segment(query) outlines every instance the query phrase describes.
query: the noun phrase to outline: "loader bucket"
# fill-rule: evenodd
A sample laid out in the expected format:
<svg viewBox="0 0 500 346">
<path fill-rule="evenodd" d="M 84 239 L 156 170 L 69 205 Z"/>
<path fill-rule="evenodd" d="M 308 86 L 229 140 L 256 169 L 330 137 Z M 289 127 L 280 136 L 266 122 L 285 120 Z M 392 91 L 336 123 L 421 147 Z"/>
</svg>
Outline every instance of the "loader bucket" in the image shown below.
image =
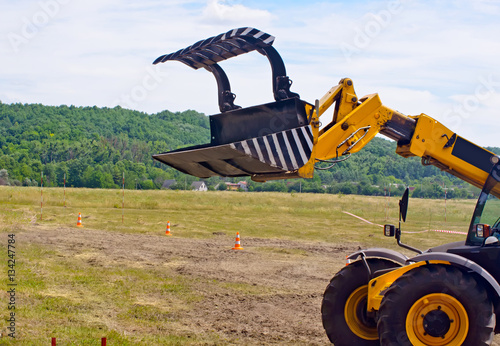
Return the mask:
<svg viewBox="0 0 500 346">
<path fill-rule="evenodd" d="M 290 91 L 291 82 L 286 74 L 285 66 L 279 54 L 272 46 L 275 37 L 253 28 L 241 28 L 232 30 L 226 33 L 200 41 L 191 46 L 173 53 L 161 56 L 154 61 L 155 64 L 172 60 L 177 60 L 195 69 L 204 68 L 213 73 L 217 82 L 220 114 L 210 115 L 211 143 L 189 147 L 154 155 L 153 158 L 185 173 L 202 178 L 214 176 L 232 177 L 249 176 L 258 181 L 291 177 L 311 177 L 312 168 L 300 170 L 306 165 L 312 167 L 314 143 L 319 131 L 310 125 L 314 107 L 305 101 L 300 100 L 299 95 Z M 274 102 L 256 106 L 242 108 L 234 104 L 235 95 L 231 91 L 229 81 L 224 71 L 218 64 L 218 62 L 255 50 L 266 56 L 270 62 L 273 76 L 272 82 Z"/>
</svg>

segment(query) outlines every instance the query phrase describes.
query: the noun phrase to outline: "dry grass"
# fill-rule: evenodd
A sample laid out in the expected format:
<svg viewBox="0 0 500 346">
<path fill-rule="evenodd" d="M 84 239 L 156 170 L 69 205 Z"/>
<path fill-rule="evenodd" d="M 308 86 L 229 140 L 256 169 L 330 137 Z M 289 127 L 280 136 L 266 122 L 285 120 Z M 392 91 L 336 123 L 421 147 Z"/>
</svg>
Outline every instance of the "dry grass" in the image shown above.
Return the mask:
<svg viewBox="0 0 500 346">
<path fill-rule="evenodd" d="M 66 189 L 66 209 L 63 205 L 63 191 L 57 187 L 43 190 L 43 224 L 52 226 L 76 224 L 78 212 L 82 213 L 84 226 L 116 232 L 155 234 L 165 229 L 167 219 L 171 221 L 173 230 L 181 237 L 200 238 L 211 236 L 213 232 L 240 232 L 248 236 L 337 242 L 340 234 L 347 241 L 362 241 L 368 233 L 379 233 L 377 228 L 343 213 L 347 211 L 378 224 L 397 223 L 398 210 L 397 205 L 398 197 L 385 198 L 348 195 L 261 193 L 216 192 L 201 193 L 181 191 L 125 191 L 125 209 L 122 211 L 122 192 L 117 190 Z M 419 231 L 427 229 L 446 229 L 454 231 L 466 231 L 476 201 L 470 200 L 449 200 L 446 205 L 447 215 L 445 223 L 444 211 L 445 205 L 443 200 L 433 200 L 411 199 L 407 221 L 403 229 L 407 231 Z M 40 222 L 40 188 L 0 187 L 0 203 L 4 209 L 0 212 L 0 225 L 27 225 L 34 222 Z M 433 241 L 450 239 L 448 235 L 431 234 Z"/>
<path fill-rule="evenodd" d="M 57 336 L 65 346 L 78 339 L 78 345 L 99 345 L 99 336 L 105 336 L 120 345 L 150 344 L 224 344 L 216 332 L 199 335 L 185 326 L 179 316 L 200 300 L 195 287 L 204 287 L 208 291 L 223 291 L 257 295 L 265 295 L 276 290 L 265 286 L 188 277 L 176 271 L 176 258 L 171 258 L 167 265 L 148 267 L 147 257 L 143 262 L 132 261 L 110 262 L 95 248 L 81 248 L 72 256 L 53 248 L 23 241 L 22 235 L 34 228 L 56 230 L 60 227 L 72 227 L 76 225 L 78 213 L 82 212 L 84 228 L 104 231 L 118 236 L 123 234 L 164 235 L 167 220 L 171 221 L 172 232 L 177 238 L 198 239 L 216 239 L 216 233 L 233 237 L 237 230 L 245 237 L 315 242 L 396 248 L 394 240 L 382 237 L 382 228 L 361 221 L 342 212 L 347 211 L 378 224 L 391 223 L 397 224 L 397 196 L 393 198 L 308 194 L 162 191 L 125 191 L 125 209 L 122 211 L 122 192 L 117 190 L 66 189 L 66 207 L 63 207 L 63 190 L 58 188 L 44 188 L 43 220 L 40 220 L 40 188 L 0 187 L 0 231 L 2 241 L 0 255 L 5 267 L 1 272 L 6 273 L 7 257 L 6 248 L 7 234 L 18 233 L 16 273 L 19 283 L 17 297 L 18 333 L 20 340 L 15 344 L 46 345 L 50 336 Z M 470 200 L 448 201 L 446 222 L 444 216 L 444 201 L 411 199 L 405 231 L 412 232 L 430 229 L 443 229 L 466 232 L 475 202 Z M 428 232 L 404 235 L 403 241 L 422 249 L 448 242 L 464 239 L 465 236 Z M 254 253 L 285 261 L 289 258 L 306 258 L 309 251 L 295 248 L 262 246 L 254 248 Z M 5 277 L 1 280 L 0 297 L 5 302 L 7 286 Z M 0 307 L 1 317 L 7 316 L 7 307 Z M 2 338 L 0 344 L 9 344 L 9 340 Z M 128 335 L 121 330 L 131 331 Z"/>
</svg>

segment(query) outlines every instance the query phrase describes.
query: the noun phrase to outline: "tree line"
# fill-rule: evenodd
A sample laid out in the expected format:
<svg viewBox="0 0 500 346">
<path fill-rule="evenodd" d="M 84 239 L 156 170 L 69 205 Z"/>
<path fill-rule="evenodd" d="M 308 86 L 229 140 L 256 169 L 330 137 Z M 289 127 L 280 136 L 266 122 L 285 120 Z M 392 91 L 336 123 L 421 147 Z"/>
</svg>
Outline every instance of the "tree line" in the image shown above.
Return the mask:
<svg viewBox="0 0 500 346">
<path fill-rule="evenodd" d="M 0 104 L 0 169 L 6 169 L 9 183 L 15 185 L 40 185 L 42 172 L 45 186 L 63 186 L 66 175 L 66 186 L 100 188 L 121 188 L 123 173 L 125 173 L 126 188 L 134 188 L 138 185 L 145 189 L 160 188 L 163 180 L 180 176 L 180 174 L 153 160 L 151 155 L 175 149 L 191 144 L 200 144 L 209 141 L 209 125 L 208 118 L 202 114 L 191 110 L 175 113 L 165 111 L 152 115 L 119 107 L 111 108 L 60 106 L 56 107 L 37 104 Z"/>
<path fill-rule="evenodd" d="M 0 184 L 24 186 L 40 186 L 42 173 L 44 186 L 60 186 L 99 188 L 121 188 L 125 173 L 125 189 L 160 189 L 165 179 L 175 179 L 178 183 L 176 188 L 188 188 L 197 178 L 183 174 L 152 159 L 151 155 L 191 145 L 202 144 L 210 142 L 210 127 L 208 117 L 195 111 L 174 112 L 164 111 L 153 114 L 124 109 L 118 106 L 113 108 L 63 106 L 46 106 L 38 104 L 4 104 L 0 102 Z M 407 186 L 413 186 L 413 197 L 443 198 L 446 192 L 448 198 L 472 198 L 478 191 L 466 183 L 432 166 L 423 166 L 418 158 L 403 158 L 395 153 L 396 146 L 395 142 L 375 137 L 363 150 L 329 170 L 316 172 L 313 180 L 284 180 L 257 184 L 249 179 L 226 179 L 215 177 L 205 180 L 210 189 L 219 188 L 221 182 L 246 180 L 249 191 L 271 191 L 373 195 L 398 194 Z M 499 148 L 488 148 L 499 153 Z"/>
</svg>

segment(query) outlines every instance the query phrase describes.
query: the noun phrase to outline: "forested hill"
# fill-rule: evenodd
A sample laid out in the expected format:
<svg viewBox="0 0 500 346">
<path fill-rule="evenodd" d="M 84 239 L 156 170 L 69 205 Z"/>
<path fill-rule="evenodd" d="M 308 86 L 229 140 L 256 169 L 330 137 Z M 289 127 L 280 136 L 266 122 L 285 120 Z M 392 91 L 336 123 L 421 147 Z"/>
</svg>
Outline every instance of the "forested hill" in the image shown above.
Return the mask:
<svg viewBox="0 0 500 346">
<path fill-rule="evenodd" d="M 209 123 L 207 117 L 194 111 L 187 111 L 180 113 L 173 113 L 166 111 L 151 115 L 136 111 L 127 110 L 120 107 L 110 108 L 64 106 L 53 107 L 35 104 L 0 104 L 0 169 L 6 169 L 12 182 L 28 185 L 40 183 L 40 171 L 44 172 L 44 184 L 51 186 L 62 186 L 65 172 L 67 177 L 67 186 L 111 188 L 121 186 L 123 172 L 125 172 L 127 188 L 135 188 L 137 182 L 153 189 L 155 178 L 159 181 L 172 176 L 165 171 L 165 166 L 152 161 L 151 155 L 181 147 L 190 144 L 201 144 L 209 141 Z"/>
<path fill-rule="evenodd" d="M 209 143 L 210 131 L 208 117 L 193 110 L 174 113 L 167 111 L 151 114 L 124 109 L 120 107 L 111 108 L 61 106 L 55 107 L 36 104 L 4 104 L 0 102 L 0 184 L 39 186 L 42 171 L 44 176 L 44 186 L 62 186 L 66 174 L 66 186 L 102 188 L 121 188 L 123 172 L 125 176 L 126 188 L 158 189 L 166 179 L 177 179 L 177 188 L 188 188 L 196 178 L 185 175 L 153 160 L 152 155 L 188 145 Z M 376 137 L 364 149 L 347 160 L 326 171 L 317 171 L 313 180 L 276 181 L 263 184 L 251 182 L 248 178 L 249 190 L 294 191 L 310 192 L 351 193 L 374 195 L 386 193 L 390 188 L 397 194 L 405 186 L 414 186 L 413 196 L 439 197 L 444 195 L 443 188 L 448 188 L 448 197 L 471 197 L 474 190 L 460 180 L 429 166 L 422 166 L 419 158 L 404 159 L 395 153 L 396 143 Z M 208 187 L 225 186 L 220 178 L 212 178 L 207 181 Z M 499 148 L 488 148 L 499 153 Z"/>
</svg>

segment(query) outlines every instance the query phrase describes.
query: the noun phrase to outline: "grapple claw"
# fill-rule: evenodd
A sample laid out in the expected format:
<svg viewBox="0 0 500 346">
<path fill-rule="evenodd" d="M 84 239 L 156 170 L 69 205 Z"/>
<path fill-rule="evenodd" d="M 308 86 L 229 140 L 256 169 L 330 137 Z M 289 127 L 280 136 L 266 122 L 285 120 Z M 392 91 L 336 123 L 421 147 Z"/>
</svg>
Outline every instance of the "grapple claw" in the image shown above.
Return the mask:
<svg viewBox="0 0 500 346">
<path fill-rule="evenodd" d="M 162 55 L 153 62 L 155 64 L 172 60 L 177 60 L 195 69 L 204 68 L 213 73 L 217 81 L 218 89 L 220 114 L 210 116 L 211 136 L 211 143 L 203 145 L 190 147 L 154 155 L 153 158 L 186 173 L 202 178 L 213 176 L 235 177 L 240 176 L 251 176 L 256 180 L 277 179 L 293 176 L 305 176 L 298 173 L 300 168 L 310 162 L 317 132 L 309 125 L 314 106 L 300 99 L 299 95 L 290 91 L 291 82 L 286 74 L 285 66 L 278 52 L 272 47 L 274 37 L 254 28 L 239 28 L 198 42 L 193 45 L 170 54 Z M 255 50 L 266 56 L 271 64 L 273 79 L 273 93 L 275 102 L 246 108 L 242 108 L 232 103 L 235 97 L 231 90 L 229 81 L 224 71 L 217 63 Z"/>
</svg>

